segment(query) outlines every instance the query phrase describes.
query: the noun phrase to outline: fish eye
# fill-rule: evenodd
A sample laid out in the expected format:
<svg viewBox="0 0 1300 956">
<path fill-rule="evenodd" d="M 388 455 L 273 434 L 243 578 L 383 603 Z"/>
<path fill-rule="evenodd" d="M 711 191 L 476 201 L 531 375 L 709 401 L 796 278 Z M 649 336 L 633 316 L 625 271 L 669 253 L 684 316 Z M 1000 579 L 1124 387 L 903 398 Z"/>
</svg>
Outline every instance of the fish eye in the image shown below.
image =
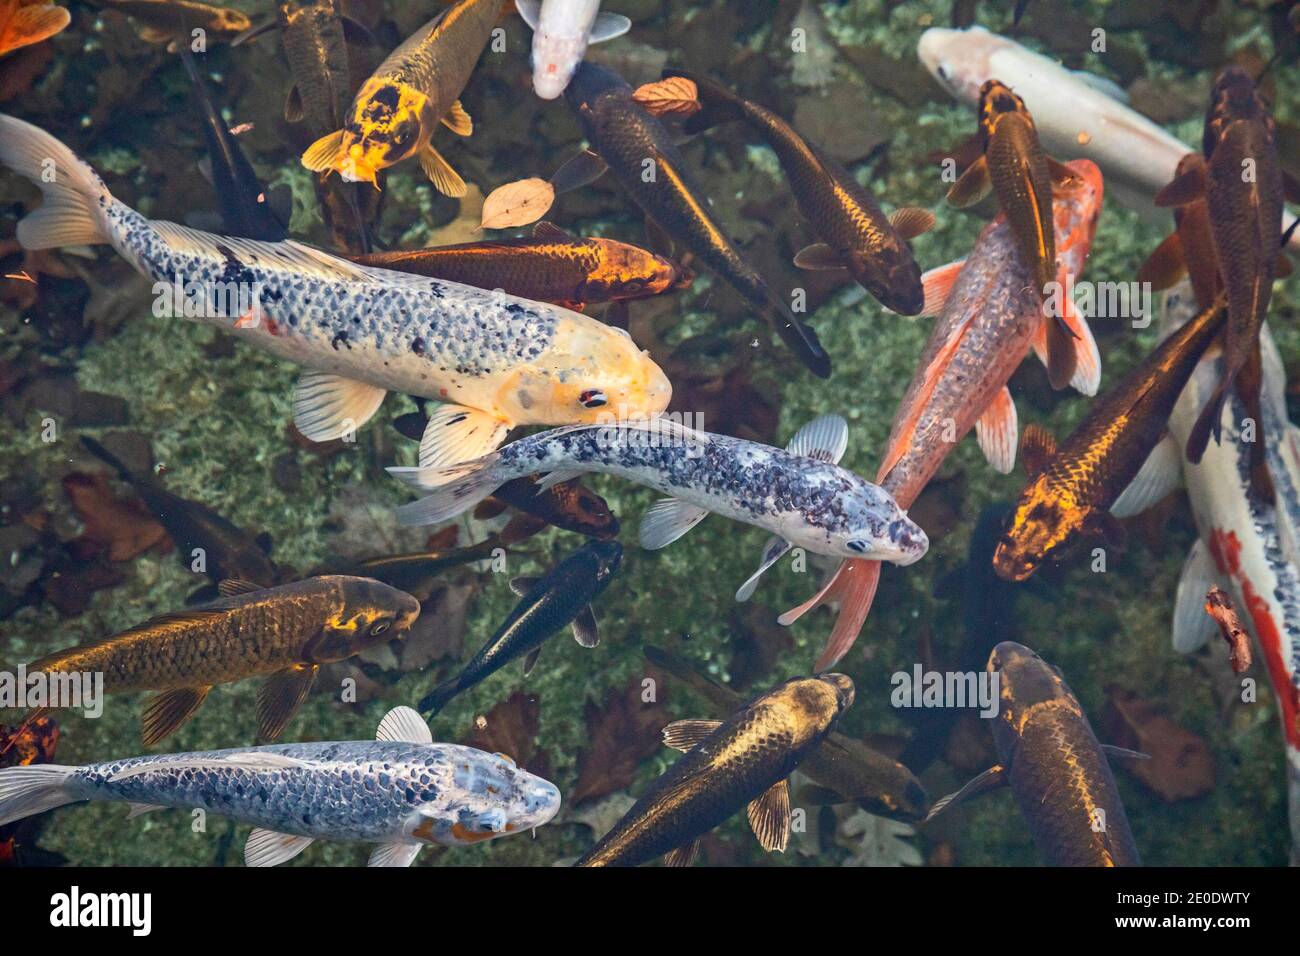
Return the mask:
<svg viewBox="0 0 1300 956">
<path fill-rule="evenodd" d="M 867 543 L 861 540 L 853 539 L 846 543 L 848 548 L 853 551 L 860 554 L 864 554 L 869 553 L 870 549 Z"/>
<path fill-rule="evenodd" d="M 597 408 L 606 405 L 608 400 L 604 392 L 599 390 L 590 389 L 582 392 L 579 396 L 579 401 L 585 408 Z"/>
<path fill-rule="evenodd" d="M 387 620 L 381 620 L 372 625 L 368 632 L 370 636 L 375 637 L 380 636 L 387 632 L 391 626 L 391 622 Z"/>
<path fill-rule="evenodd" d="M 945 81 L 949 79 L 949 75 L 947 70 L 944 65 L 940 64 L 937 68 L 937 72 L 940 78 Z"/>
</svg>

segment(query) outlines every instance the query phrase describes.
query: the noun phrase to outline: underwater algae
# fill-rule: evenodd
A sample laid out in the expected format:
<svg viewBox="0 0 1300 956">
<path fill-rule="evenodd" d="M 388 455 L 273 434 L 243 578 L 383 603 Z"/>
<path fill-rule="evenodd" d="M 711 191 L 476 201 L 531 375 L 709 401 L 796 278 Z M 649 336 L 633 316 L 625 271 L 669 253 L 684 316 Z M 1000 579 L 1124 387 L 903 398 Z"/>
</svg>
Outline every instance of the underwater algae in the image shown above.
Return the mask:
<svg viewBox="0 0 1300 956">
<path fill-rule="evenodd" d="M 275 561 L 304 572 L 361 540 L 376 554 L 423 538 L 397 529 L 386 512 L 409 497 L 383 467 L 414 463 L 415 449 L 390 423 L 416 405 L 392 395 L 355 441 L 326 456 L 293 444 L 288 432 L 295 368 L 248 347 L 222 349 L 210 328 L 149 315 L 147 286 L 130 319 L 65 342 L 46 327 L 48 309 L 0 308 L 4 366 L 74 370 L 78 389 L 124 399 L 126 420 L 98 426 L 57 422 L 58 440 L 41 440 L 47 409 L 8 399 L 0 426 L 0 488 L 33 492 L 61 541 L 79 534 L 60 482 L 69 470 L 96 470 L 75 437 L 127 431 L 147 436 L 169 491 L 202 501 L 241 527 L 270 533 Z M 1016 637 L 1061 668 L 1102 736 L 1109 689 L 1120 687 L 1157 702 L 1213 752 L 1216 782 L 1208 795 L 1170 804 L 1116 768 L 1129 819 L 1147 865 L 1281 865 L 1287 860 L 1283 749 L 1266 680 L 1257 705 L 1222 708 L 1202 659 L 1176 654 L 1168 639 L 1173 590 L 1196 529 L 1180 495 L 1156 535 L 1133 533 L 1102 576 L 1091 572 L 1084 551 L 1052 576 L 1050 590 L 1021 595 Z M 635 522 L 656 496 L 633 485 L 598 476 L 587 479 L 623 520 L 624 567 L 595 607 L 603 640 L 594 650 L 557 635 L 527 679 L 514 664 L 454 701 L 431 722 L 435 740 L 470 741 L 477 720 L 519 690 L 538 701 L 535 747 L 567 799 L 592 736 L 588 715 L 616 693 L 651 678 L 659 722 L 706 715 L 704 701 L 646 664 L 641 645 L 660 644 L 703 664 L 719 680 L 744 675 L 747 695 L 809 669 L 831 625 L 825 610 L 780 630 L 774 617 L 811 594 L 824 568 L 813 558 L 802 573 L 783 562 L 766 577 L 749 607 L 731 598 L 765 543 L 764 532 L 715 516 L 660 553 L 635 548 Z M 912 244 L 924 269 L 965 256 L 985 219 L 944 208 L 932 153 L 950 148 L 973 131 L 972 110 L 951 102 L 914 61 L 922 30 L 949 22 L 948 3 L 816 3 L 839 50 L 824 86 L 798 90 L 788 78 L 788 17 L 776 4 L 610 3 L 633 19 L 633 33 L 591 53 L 617 61 L 631 79 L 646 47 L 666 52 L 669 64 L 716 75 L 784 114 L 826 118 L 841 100 L 866 103 L 876 145 L 852 143 L 853 171 L 889 209 L 915 204 L 935 209 L 939 225 Z M 928 331 L 928 321 L 896 316 L 843 287 L 820 296 L 808 318 L 835 364 L 826 382 L 808 376 L 718 280 L 703 274 L 689 293 L 631 308 L 632 333 L 653 330 L 656 358 L 679 350 L 698 366 L 747 351 L 749 381 L 779 412 L 771 444 L 783 445 L 806 420 L 834 411 L 850 422 L 846 468 L 871 477 Z M 213 201 L 195 165 L 203 152 L 178 62 L 140 43 L 122 19 L 80 8 L 69 31 L 50 40 L 58 65 L 2 109 L 49 129 L 104 173 L 116 195 L 151 216 L 178 220 Z M 908 736 L 909 724 L 889 703 L 889 675 L 917 662 L 922 631 L 932 639 L 939 661 L 956 654 L 961 612 L 935 593 L 938 580 L 965 560 L 968 529 L 983 506 L 1018 495 L 1024 474 L 994 475 L 971 438 L 957 445 L 916 509 L 943 517 L 924 562 L 885 570 L 880 595 L 858 642 L 839 668 L 857 683 L 857 697 L 838 729 L 889 749 Z M 455 650 L 419 671 L 398 672 L 382 659 L 366 663 L 366 699 L 345 705 L 324 678 L 287 731 L 285 740 L 367 739 L 390 706 L 413 703 L 453 672 L 514 607 L 510 576 L 541 573 L 582 544 L 576 536 L 551 529 L 520 544 L 500 572 L 465 568 L 447 577 L 471 595 Z M 581 135 L 565 108 L 518 94 L 529 32 L 515 17 L 506 22 L 507 55 L 485 55 L 463 99 L 479 130 L 447 148 L 462 176 L 483 190 L 530 175 L 547 175 L 576 149 Z M 244 828 L 212 816 L 201 834 L 182 811 L 126 819 L 121 806 L 82 803 L 49 816 L 39 846 L 79 864 L 193 865 L 240 862 Z M 179 607 L 200 581 L 170 554 L 152 552 L 116 565 L 123 582 L 95 592 L 83 614 L 66 618 L 48 603 L 25 603 L 0 622 L 0 660 L 11 666 Z M 274 40 L 209 53 L 232 122 L 253 122 L 245 144 L 264 183 L 293 185 L 292 233 L 328 245 L 296 139 L 279 115 L 287 76 Z M 733 236 L 764 263 L 784 260 L 810 238 L 792 203 L 779 198 L 782 176 L 769 151 L 724 128 L 683 147 Z M 905 841 L 931 859 L 944 844 L 960 865 L 1034 865 L 1038 858 L 1008 794 L 995 794 Z M 839 832 L 850 811 L 814 808 L 784 855 L 763 853 L 739 814 L 704 842 L 706 863 L 840 866 L 855 857 L 854 839 Z M 533 835 L 422 854 L 420 865 L 547 865 L 579 856 L 597 836 L 585 822 L 604 797 L 569 806 Z M 410 163 L 389 172 L 379 233 L 399 249 L 425 245 L 459 216 L 459 203 L 437 194 Z M 1092 280 L 1128 281 L 1169 228 L 1107 200 L 1086 272 Z M 139 754 L 139 699 L 110 699 L 101 719 L 62 719 L 58 761 L 72 763 Z M 164 752 L 251 744 L 255 681 L 217 687 L 198 716 L 164 744 Z M 643 225 L 611 181 L 560 198 L 549 217 L 575 232 L 639 241 Z M 1145 78 L 1197 91 L 1196 108 L 1169 128 L 1189 144 L 1199 139 L 1200 105 L 1214 69 L 1161 61 L 1135 30 L 1113 34 Z M 1011 382 L 1022 416 L 1064 436 L 1083 417 L 1089 400 L 1050 392 L 1033 358 Z M 1156 330 L 1098 321 L 1104 390 L 1157 342 Z M 1299 354 L 1295 281 L 1276 286 L 1270 323 L 1285 358 Z M 386 3 L 372 18 L 405 37 L 436 5 Z M 291 865 L 361 864 L 363 848 L 320 841 Z M 937 762 L 923 778 L 932 798 L 951 791 L 980 769 Z M 141 73 L 136 100 L 91 80 L 106 60 Z M 677 756 L 658 747 L 617 792 L 639 795 Z M 88 270 L 106 287 L 124 286 L 133 273 L 102 250 Z M 1073 24 L 1105 23 L 1116 3 L 1061 3 Z M 871 77 L 883 56 L 913 85 L 904 98 Z M 1294 120 L 1300 103 L 1293 80 L 1276 83 L 1276 114 Z M 1063 28 L 1024 41 L 1059 56 L 1074 38 Z M 1001 31 L 1010 23 L 1003 4 L 981 4 L 977 22 Z M 34 192 L 6 175 L 0 193 L 7 209 Z M 288 455 L 296 467 L 292 491 L 272 480 L 276 461 Z M 1237 36 L 1252 28 L 1251 9 L 1222 6 Z M 54 303 L 74 303 L 73 280 L 47 279 Z M 734 30 L 735 44 L 704 43 L 701 26 Z M 1071 55 L 1071 66 L 1109 67 L 1107 57 Z M 1053 16 L 1031 8 L 1028 27 Z M 744 82 L 768 72 L 761 93 Z"/>
</svg>

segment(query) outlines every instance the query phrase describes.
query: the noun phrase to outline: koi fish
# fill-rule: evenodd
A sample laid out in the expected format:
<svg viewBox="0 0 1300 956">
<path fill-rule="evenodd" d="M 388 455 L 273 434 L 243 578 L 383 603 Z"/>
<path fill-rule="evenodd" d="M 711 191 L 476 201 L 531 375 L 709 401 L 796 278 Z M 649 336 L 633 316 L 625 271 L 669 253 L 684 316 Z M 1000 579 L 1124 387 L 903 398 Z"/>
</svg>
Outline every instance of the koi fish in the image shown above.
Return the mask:
<svg viewBox="0 0 1300 956">
<path fill-rule="evenodd" d="M 1113 540 L 1123 540 L 1115 518 L 1141 506 L 1142 495 L 1134 491 L 1115 514 L 1114 507 L 1138 475 L 1151 452 L 1163 436 L 1170 415 L 1189 377 L 1225 321 L 1225 305 L 1222 298 L 1162 343 L 1113 388 L 1092 405 L 1085 419 L 1058 449 L 1052 436 L 1034 425 L 1026 430 L 1021 447 L 1030 481 L 1019 498 L 1013 517 L 994 554 L 993 565 L 998 574 L 1010 581 L 1027 581 L 1045 561 L 1053 559 L 1085 533 L 1099 533 Z M 1148 487 L 1144 478 L 1137 487 Z"/>
<path fill-rule="evenodd" d="M 265 589 L 243 582 L 223 582 L 221 600 L 158 617 L 93 643 L 56 652 L 27 665 L 28 673 L 103 673 L 106 693 L 158 692 L 144 709 L 141 738 L 150 747 L 175 732 L 197 713 L 213 686 L 269 674 L 258 695 L 258 734 L 265 739 L 276 739 L 308 696 L 321 665 L 344 660 L 374 646 L 402 637 L 419 616 L 420 606 L 414 597 L 380 582 L 358 577 L 325 576 Z"/>
<path fill-rule="evenodd" d="M 785 851 L 790 827 L 790 804 L 787 778 L 822 741 L 854 699 L 854 684 L 846 675 L 832 673 L 810 678 L 794 678 L 762 695 L 724 720 L 680 720 L 663 729 L 665 745 L 685 752 L 575 866 L 636 866 L 663 855 L 667 866 L 689 866 L 697 855 L 699 839 L 744 807 L 759 843 L 768 851 Z"/>
<path fill-rule="evenodd" d="M 422 712 L 436 714 L 461 693 L 481 683 L 512 660 L 524 657 L 524 675 L 531 673 L 545 641 L 567 625 L 571 625 L 575 639 L 584 647 L 595 647 L 599 642 L 599 633 L 591 602 L 607 588 L 620 566 L 623 548 L 617 541 L 594 541 L 575 552 L 546 574 L 538 578 L 523 576 L 512 579 L 509 586 L 521 599 L 505 621 L 457 675 L 440 685 L 423 698 L 417 708 Z"/>
<path fill-rule="evenodd" d="M 511 443 L 486 457 L 446 469 L 388 468 L 399 479 L 431 494 L 397 509 L 398 521 L 410 525 L 437 523 L 463 513 L 513 477 L 550 471 L 542 485 L 589 472 L 612 474 L 670 495 L 649 509 L 642 521 L 638 536 L 642 547 L 654 551 L 679 539 L 711 512 L 766 529 L 779 536 L 784 549 L 797 546 L 818 554 L 842 557 L 861 555 L 906 565 L 921 559 L 929 545 L 925 535 L 886 492 L 836 465 L 847 445 L 847 424 L 838 416 L 822 416 L 803 427 L 784 450 L 741 439 L 689 429 L 664 419 L 595 426 L 578 426 L 542 432 Z"/>
<path fill-rule="evenodd" d="M 1016 410 L 1007 383 L 1032 347 L 1046 364 L 1047 319 L 1032 279 L 1031 265 L 1018 248 L 1010 223 L 1002 216 L 986 227 L 967 258 L 926 273 L 926 312 L 939 314 L 912 381 L 897 411 L 877 479 L 904 509 L 912 506 L 957 442 L 974 428 L 981 449 L 996 471 L 1008 474 L 1014 466 L 1019 430 Z M 1071 167 L 1078 184 L 1059 193 L 1053 200 L 1053 219 L 1059 253 L 1057 289 L 1070 290 L 1086 265 L 1102 205 L 1104 188 L 1099 169 L 1088 161 L 1076 161 Z M 881 571 L 879 563 L 856 560 L 846 562 L 816 596 L 778 619 L 788 625 L 818 605 L 838 601 L 841 606 L 832 633 L 816 665 L 820 669 L 834 665 L 853 645 L 873 602 Z M 1063 293 L 1061 313 L 1071 330 L 1071 341 L 1076 353 L 1073 387 L 1086 395 L 1096 394 L 1100 379 L 1100 360 L 1093 335 L 1068 295 Z"/>
<path fill-rule="evenodd" d="M 514 425 L 601 421 L 606 405 L 657 413 L 667 407 L 672 388 L 660 368 L 624 332 L 574 312 L 452 283 L 361 266 L 292 240 L 272 243 L 216 235 L 144 217 L 113 197 L 97 174 L 53 137 L 23 121 L 0 115 L 0 161 L 40 187 L 46 202 L 18 224 L 18 238 L 28 250 L 108 242 L 141 273 L 156 281 L 155 292 L 178 313 L 193 304 L 204 320 L 281 358 L 307 367 L 294 396 L 294 420 L 300 432 L 311 441 L 328 441 L 356 431 L 375 414 L 388 390 L 444 401 L 431 417 L 422 442 L 421 463 L 436 464 L 475 458 L 499 444 Z M 57 164 L 58 176 L 42 174 L 48 160 Z"/>
<path fill-rule="evenodd" d="M 999 678 L 999 712 L 992 729 L 999 763 L 967 784 L 960 791 L 936 802 L 929 819 L 957 803 L 1004 785 L 1010 787 L 1042 858 L 1051 866 L 1141 866 L 1141 861 L 1107 757 L 1141 757 L 1133 752 L 1100 744 L 1079 702 L 1061 674 L 1031 649 L 1013 642 L 998 643 L 988 660 L 987 671 Z"/>
<path fill-rule="evenodd" d="M 533 32 L 532 48 L 533 84 L 536 95 L 545 100 L 555 99 L 563 93 L 585 55 L 588 44 L 605 42 L 627 33 L 632 22 L 623 15 L 600 11 L 600 0 L 514 0 L 521 16 Z"/>
<path fill-rule="evenodd" d="M 440 123 L 459 136 L 471 136 L 474 124 L 458 99 L 492 33 L 504 0 L 458 0 L 406 40 L 388 56 L 356 94 L 343 127 L 321 137 L 302 154 L 302 165 L 315 172 L 336 171 L 348 182 L 370 182 L 378 188 L 377 173 L 414 155 L 436 190 L 451 197 L 464 197 L 467 188 L 463 180 L 432 145 L 432 137 Z"/>
<path fill-rule="evenodd" d="M 551 180 L 558 194 L 590 182 L 610 169 L 645 216 L 692 253 L 714 273 L 733 287 L 771 326 L 805 366 L 824 379 L 830 375 L 830 361 L 813 332 L 796 317 L 788 305 L 741 256 L 713 218 L 703 192 L 687 171 L 668 128 L 633 99 L 633 90 L 616 72 L 584 62 L 565 92 L 567 102 L 579 120 L 590 147 L 558 170 Z M 643 174 L 652 162 L 655 174 L 649 178 Z"/>
<path fill-rule="evenodd" d="M 890 310 L 905 315 L 917 315 L 925 304 L 920 272 L 907 241 L 933 228 L 935 220 L 930 211 L 906 206 L 887 217 L 872 197 L 847 170 L 775 113 L 741 97 L 711 79 L 681 70 L 664 70 L 663 77 L 683 77 L 695 82 L 703 108 L 686 120 L 684 130 L 692 134 L 723 122 L 742 120 L 759 133 L 776 154 L 801 211 L 821 241 L 800 251 L 794 261 L 799 268 L 817 270 L 848 270 L 853 279 Z"/>
<path fill-rule="evenodd" d="M 1010 226 L 1017 245 L 1030 270 L 1033 286 L 1044 299 L 1044 307 L 1057 321 L 1047 323 L 1048 376 L 1053 388 L 1064 388 L 1074 373 L 1074 350 L 1070 341 L 1071 333 L 1063 317 L 1050 309 L 1049 288 L 1058 273 L 1053 225 L 1052 186 L 1074 181 L 1072 170 L 1048 156 L 1042 148 L 1034 123 L 1022 100 L 998 80 L 990 80 L 981 87 L 979 109 L 981 155 L 948 191 L 948 202 L 959 209 L 978 203 L 992 190 Z"/>
<path fill-rule="evenodd" d="M 548 822 L 560 808 L 560 794 L 554 785 L 519 768 L 508 758 L 459 745 L 434 743 L 425 722 L 409 707 L 397 707 L 380 722 L 375 741 L 315 742 L 148 756 L 77 766 L 47 764 L 0 769 L 0 825 L 79 801 L 129 802 L 132 816 L 162 808 L 201 809 L 255 826 L 244 847 L 247 866 L 273 866 L 293 859 L 317 839 L 379 844 L 369 857 L 368 866 L 410 867 L 423 845 L 462 846 L 536 828 Z"/>
<path fill-rule="evenodd" d="M 544 221 L 534 228 L 533 237 L 468 243 L 416 250 L 385 252 L 350 258 L 359 264 L 443 279 L 490 290 L 501 289 L 511 295 L 580 309 L 589 304 L 635 300 L 690 286 L 693 273 L 665 258 L 635 246 L 605 238 L 578 238 Z"/>
<path fill-rule="evenodd" d="M 113 10 L 130 17 L 139 24 L 138 32 L 139 38 L 150 44 L 170 44 L 178 40 L 189 41 L 196 30 L 202 31 L 207 41 L 220 40 L 231 40 L 251 27 L 251 19 L 240 10 L 189 0 L 91 0 L 92 4 L 101 8 Z"/>
</svg>

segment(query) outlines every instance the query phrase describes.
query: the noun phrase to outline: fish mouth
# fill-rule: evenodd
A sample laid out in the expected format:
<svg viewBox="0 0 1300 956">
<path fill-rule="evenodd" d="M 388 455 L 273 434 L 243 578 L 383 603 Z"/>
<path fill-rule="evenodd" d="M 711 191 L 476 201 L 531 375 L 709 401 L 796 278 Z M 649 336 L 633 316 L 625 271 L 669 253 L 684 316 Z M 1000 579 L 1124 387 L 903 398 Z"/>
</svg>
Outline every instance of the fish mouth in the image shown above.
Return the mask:
<svg viewBox="0 0 1300 956">
<path fill-rule="evenodd" d="M 852 705 L 855 699 L 855 685 L 851 678 L 841 673 L 835 672 L 819 674 L 819 679 L 834 689 L 839 707 L 841 711 Z"/>
<path fill-rule="evenodd" d="M 1037 567 L 1037 563 L 1026 556 L 1014 553 L 1013 544 L 1003 539 L 997 544 L 992 560 L 993 567 L 996 574 L 1003 579 L 1016 583 L 1023 582 L 1033 575 Z"/>
</svg>

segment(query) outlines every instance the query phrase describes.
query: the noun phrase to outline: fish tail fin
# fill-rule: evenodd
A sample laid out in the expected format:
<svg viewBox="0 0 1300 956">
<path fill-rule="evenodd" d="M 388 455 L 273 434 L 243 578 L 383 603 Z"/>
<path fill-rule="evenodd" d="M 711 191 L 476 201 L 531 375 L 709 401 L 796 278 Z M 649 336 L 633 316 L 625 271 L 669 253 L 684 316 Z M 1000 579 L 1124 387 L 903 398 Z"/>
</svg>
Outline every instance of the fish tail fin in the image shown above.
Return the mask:
<svg viewBox="0 0 1300 956">
<path fill-rule="evenodd" d="M 422 714 L 426 714 L 430 717 L 437 715 L 460 692 L 459 675 L 444 682 L 436 687 L 419 702 L 418 709 Z"/>
<path fill-rule="evenodd" d="M 690 81 L 695 84 L 701 109 L 687 119 L 683 125 L 684 132 L 694 134 L 719 125 L 739 120 L 744 118 L 743 101 L 727 87 L 711 79 L 692 72 L 668 68 L 661 73 L 664 78 L 679 77 Z"/>
<path fill-rule="evenodd" d="M 5 825 L 83 799 L 81 795 L 70 791 L 67 783 L 77 771 L 77 767 L 46 764 L 37 764 L 0 769 L 0 825 Z"/>
<path fill-rule="evenodd" d="M 18 223 L 17 238 L 24 248 L 34 250 L 111 242 L 109 226 L 103 210 L 115 201 L 104 183 L 91 167 L 78 158 L 69 148 L 45 131 L 11 116 L 0 114 L 0 163 L 26 178 L 42 191 L 43 204 Z"/>
<path fill-rule="evenodd" d="M 396 513 L 399 523 L 409 526 L 432 524 L 447 520 L 471 509 L 514 476 L 499 464 L 499 452 L 493 452 L 480 458 L 446 467 L 396 467 L 387 469 L 396 478 L 421 490 L 429 492 L 427 496 L 396 508 Z"/>
</svg>

